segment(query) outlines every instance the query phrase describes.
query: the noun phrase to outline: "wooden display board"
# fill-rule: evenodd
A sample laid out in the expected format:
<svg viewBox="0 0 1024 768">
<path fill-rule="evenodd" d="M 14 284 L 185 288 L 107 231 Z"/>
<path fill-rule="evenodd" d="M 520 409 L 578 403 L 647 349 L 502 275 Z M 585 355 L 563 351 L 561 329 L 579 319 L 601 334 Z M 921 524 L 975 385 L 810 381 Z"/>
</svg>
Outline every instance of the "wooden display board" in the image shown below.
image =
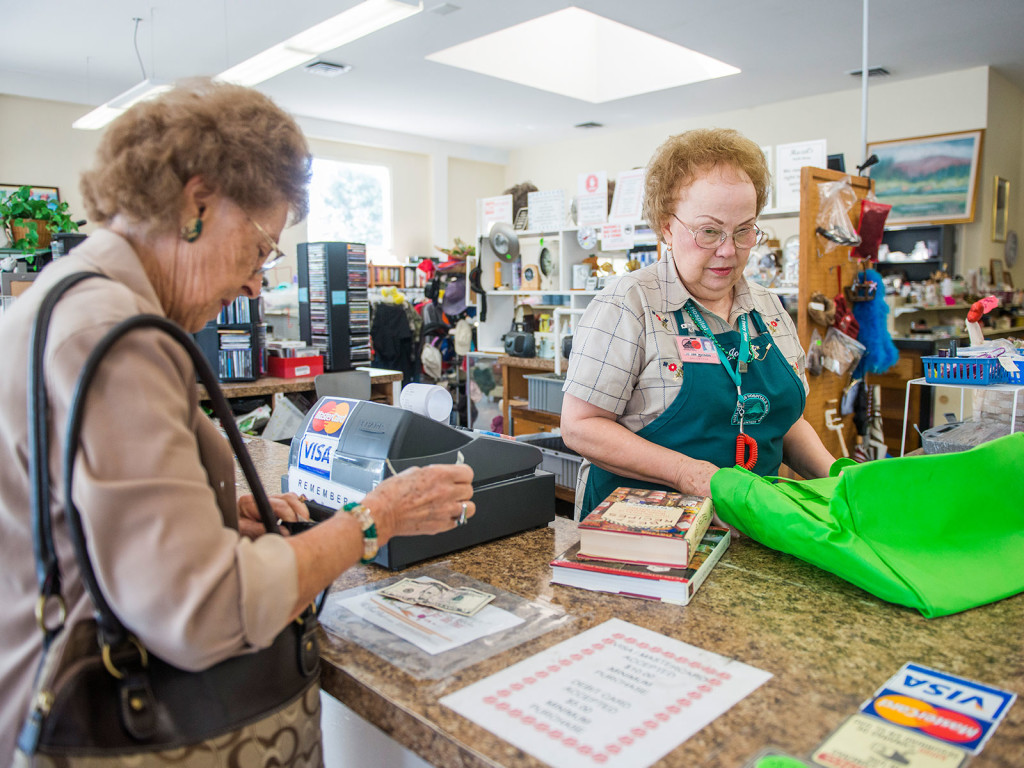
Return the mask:
<svg viewBox="0 0 1024 768">
<path fill-rule="evenodd" d="M 812 321 L 807 312 L 809 297 L 817 291 L 833 299 L 843 287 L 850 286 L 858 270 L 858 263 L 850 257 L 851 246 L 836 246 L 826 252 L 829 241 L 816 233 L 820 203 L 819 184 L 849 178 L 858 201 L 848 212 L 854 228 L 859 227 L 860 201 L 872 190 L 871 178 L 852 176 L 846 173 L 805 166 L 801 172 L 799 251 L 798 334 L 801 345 L 806 352 L 815 327 L 824 338 L 827 328 Z M 807 375 L 810 389 L 804 415 L 821 438 L 825 446 L 838 458 L 842 456 L 838 434 L 826 428 L 825 411 L 830 408 L 839 410 L 843 392 L 850 380 L 849 374 L 842 377 L 824 369 L 819 376 Z M 845 443 L 851 456 L 856 442 L 856 433 L 851 415 L 843 418 Z"/>
</svg>

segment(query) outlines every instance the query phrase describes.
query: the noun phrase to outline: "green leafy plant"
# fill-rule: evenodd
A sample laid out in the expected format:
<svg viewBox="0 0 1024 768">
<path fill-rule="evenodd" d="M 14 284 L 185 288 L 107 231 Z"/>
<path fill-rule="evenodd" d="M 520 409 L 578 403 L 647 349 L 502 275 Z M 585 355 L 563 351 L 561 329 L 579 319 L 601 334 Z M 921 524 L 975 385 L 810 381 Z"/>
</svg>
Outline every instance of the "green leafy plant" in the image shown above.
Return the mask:
<svg viewBox="0 0 1024 768">
<path fill-rule="evenodd" d="M 23 186 L 0 199 L 0 222 L 13 248 L 21 250 L 28 262 L 32 263 L 40 241 L 38 227 L 43 226 L 51 233 L 78 231 L 78 226 L 68 213 L 68 203 L 32 198 L 30 186 Z M 14 227 L 24 228 L 15 236 Z"/>
</svg>

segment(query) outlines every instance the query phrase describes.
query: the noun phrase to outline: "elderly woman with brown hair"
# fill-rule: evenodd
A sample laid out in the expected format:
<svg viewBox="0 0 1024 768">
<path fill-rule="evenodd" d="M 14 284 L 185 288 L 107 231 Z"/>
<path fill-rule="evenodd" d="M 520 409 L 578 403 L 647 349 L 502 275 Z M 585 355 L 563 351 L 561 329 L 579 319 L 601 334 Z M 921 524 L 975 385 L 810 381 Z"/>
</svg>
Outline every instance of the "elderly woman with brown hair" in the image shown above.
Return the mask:
<svg viewBox="0 0 1024 768">
<path fill-rule="evenodd" d="M 803 415 L 807 389 L 803 354 L 793 322 L 776 295 L 742 278 L 749 250 L 764 239 L 756 221 L 767 201 L 770 180 L 766 162 L 758 145 L 731 129 L 694 130 L 669 138 L 655 153 L 646 169 L 645 218 L 666 248 L 659 262 L 621 277 L 591 302 L 576 328 L 560 422 L 565 443 L 586 458 L 577 483 L 577 509 L 585 516 L 617 486 L 664 489 L 709 496 L 711 476 L 720 468 L 741 464 L 761 475 L 776 474 L 783 460 L 803 477 L 827 476 L 833 459 Z"/>
<path fill-rule="evenodd" d="M 0 321 L 0 340 L 6 357 L 0 376 L 0 570 L 0 763 L 7 765 L 26 714 L 43 643 L 33 615 L 38 593 L 34 570 L 25 404 L 30 331 L 44 295 L 62 276 L 81 271 L 97 272 L 110 279 L 89 279 L 72 287 L 55 306 L 43 367 L 52 427 L 49 475 L 60 478 L 69 401 L 84 360 L 107 330 L 140 312 L 164 316 L 191 333 L 200 329 L 238 296 L 258 296 L 263 271 L 280 252 L 277 241 L 288 220 L 306 215 L 310 154 L 297 124 L 265 96 L 245 88 L 202 81 L 182 86 L 155 100 L 136 105 L 113 123 L 101 140 L 95 167 L 82 178 L 87 214 L 101 227 L 69 256 L 49 266 Z M 87 401 L 72 493 L 84 523 L 92 565 L 113 612 L 150 652 L 180 669 L 198 670 L 266 646 L 341 573 L 395 536 L 445 532 L 473 513 L 471 468 L 461 465 L 409 469 L 379 484 L 352 514 L 338 514 L 308 531 L 288 537 L 265 536 L 252 497 L 235 498 L 234 463 L 226 441 L 199 408 L 195 369 L 185 351 L 165 333 L 148 328 L 127 334 L 105 357 Z M 62 487 L 53 481 L 54 538 L 63 575 L 68 627 L 91 616 L 95 607 L 85 593 L 69 542 Z M 309 517 L 304 504 L 293 494 L 272 496 L 273 513 L 289 522 Z"/>
</svg>

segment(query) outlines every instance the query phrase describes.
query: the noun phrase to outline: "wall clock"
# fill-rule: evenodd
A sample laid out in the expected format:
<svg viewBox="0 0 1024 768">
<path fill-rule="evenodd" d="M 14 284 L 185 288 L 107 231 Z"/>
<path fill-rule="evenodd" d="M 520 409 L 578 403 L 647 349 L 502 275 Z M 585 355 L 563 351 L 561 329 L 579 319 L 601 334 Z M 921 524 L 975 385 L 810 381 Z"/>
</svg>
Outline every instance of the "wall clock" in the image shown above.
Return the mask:
<svg viewBox="0 0 1024 768">
<path fill-rule="evenodd" d="M 598 240 L 598 234 L 595 228 L 588 226 L 584 226 L 577 229 L 577 240 L 580 247 L 587 250 L 596 247 Z"/>
</svg>

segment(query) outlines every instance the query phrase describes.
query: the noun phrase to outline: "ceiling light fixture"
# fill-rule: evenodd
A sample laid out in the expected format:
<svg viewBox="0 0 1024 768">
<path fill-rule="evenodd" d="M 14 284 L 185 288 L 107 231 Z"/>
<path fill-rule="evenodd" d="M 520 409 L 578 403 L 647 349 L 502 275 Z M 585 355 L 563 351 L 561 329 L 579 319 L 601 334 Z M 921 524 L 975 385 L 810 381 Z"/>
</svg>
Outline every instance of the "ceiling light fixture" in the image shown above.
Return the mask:
<svg viewBox="0 0 1024 768">
<path fill-rule="evenodd" d="M 337 64 L 319 60 L 305 65 L 304 70 L 308 73 L 318 75 L 324 77 L 334 77 L 349 72 L 353 66 L 346 64 Z"/>
<path fill-rule="evenodd" d="M 307 29 L 228 69 L 216 76 L 216 80 L 248 86 L 256 85 L 328 52 L 422 11 L 423 7 L 421 0 L 367 0 L 341 13 Z"/>
<path fill-rule="evenodd" d="M 651 34 L 576 7 L 569 7 L 428 55 L 429 60 L 596 104 L 739 73 L 739 69 L 723 62 Z"/>
<path fill-rule="evenodd" d="M 147 77 L 138 49 L 137 38 L 138 27 L 142 18 L 134 18 L 135 24 L 134 40 L 135 50 L 142 70 L 143 80 L 139 83 L 111 99 L 73 122 L 72 127 L 81 130 L 98 130 L 106 125 L 134 104 L 154 97 L 170 89 L 172 85 L 164 81 Z"/>
</svg>

